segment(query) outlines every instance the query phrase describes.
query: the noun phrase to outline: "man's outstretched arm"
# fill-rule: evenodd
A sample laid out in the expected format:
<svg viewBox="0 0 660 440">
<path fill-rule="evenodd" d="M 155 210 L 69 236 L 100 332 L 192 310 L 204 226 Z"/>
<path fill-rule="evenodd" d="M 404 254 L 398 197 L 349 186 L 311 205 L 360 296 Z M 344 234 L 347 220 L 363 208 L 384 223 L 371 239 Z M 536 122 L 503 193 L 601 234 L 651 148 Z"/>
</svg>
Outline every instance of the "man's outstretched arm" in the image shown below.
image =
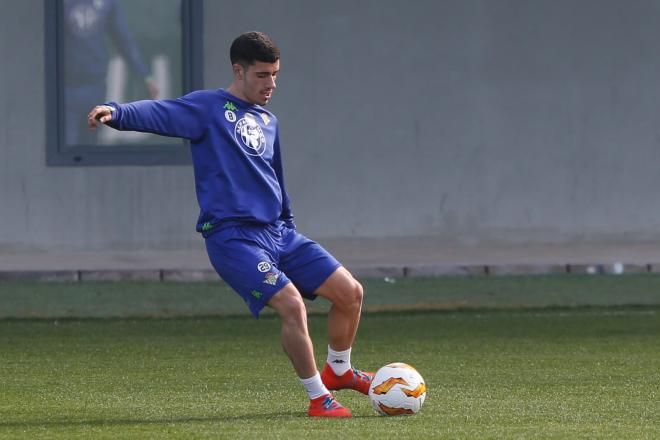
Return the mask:
<svg viewBox="0 0 660 440">
<path fill-rule="evenodd" d="M 103 124 L 119 130 L 144 132 L 173 137 L 178 137 L 193 140 L 201 138 L 205 134 L 208 124 L 209 114 L 204 103 L 204 99 L 200 99 L 200 92 L 194 92 L 181 98 L 166 100 L 153 100 L 138 101 L 125 104 L 108 103 L 94 107 L 88 115 L 88 127 L 93 130 Z"/>
</svg>

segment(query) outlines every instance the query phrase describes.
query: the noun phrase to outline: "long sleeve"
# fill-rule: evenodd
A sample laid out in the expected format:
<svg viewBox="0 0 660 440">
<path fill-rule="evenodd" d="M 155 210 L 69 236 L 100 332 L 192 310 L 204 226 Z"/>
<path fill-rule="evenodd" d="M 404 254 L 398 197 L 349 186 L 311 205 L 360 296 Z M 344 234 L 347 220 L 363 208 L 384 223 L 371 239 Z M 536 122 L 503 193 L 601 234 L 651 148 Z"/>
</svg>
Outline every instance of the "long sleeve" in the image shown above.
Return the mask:
<svg viewBox="0 0 660 440">
<path fill-rule="evenodd" d="M 273 167 L 280 185 L 282 196 L 282 211 L 280 216 L 280 220 L 284 221 L 287 226 L 293 229 L 296 228 L 290 200 L 285 188 L 283 174 L 283 170 L 280 146 L 279 137 L 279 133 L 276 133 L 274 144 Z"/>
<path fill-rule="evenodd" d="M 111 102 L 106 104 L 116 109 L 113 113 L 113 118 L 108 125 L 119 130 L 146 132 L 172 137 L 178 137 L 191 140 L 198 140 L 205 135 L 209 122 L 209 113 L 203 99 L 197 99 L 203 92 L 194 92 L 183 97 L 165 100 L 146 100 L 123 104 Z"/>
</svg>

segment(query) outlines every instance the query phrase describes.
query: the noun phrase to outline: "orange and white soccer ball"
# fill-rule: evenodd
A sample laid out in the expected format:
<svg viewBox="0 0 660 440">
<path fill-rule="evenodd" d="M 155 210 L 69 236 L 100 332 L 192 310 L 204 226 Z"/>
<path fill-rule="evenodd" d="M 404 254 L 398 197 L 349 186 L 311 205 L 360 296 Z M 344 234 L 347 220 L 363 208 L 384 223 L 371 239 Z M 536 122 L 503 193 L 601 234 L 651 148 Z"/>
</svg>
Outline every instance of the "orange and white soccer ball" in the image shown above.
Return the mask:
<svg viewBox="0 0 660 440">
<path fill-rule="evenodd" d="M 411 415 L 419 412 L 424 402 L 427 392 L 425 381 L 416 369 L 409 365 L 404 363 L 391 363 L 379 369 L 376 373 L 369 390 L 369 395 L 376 411 L 383 415 L 391 416 L 406 415 Z"/>
</svg>

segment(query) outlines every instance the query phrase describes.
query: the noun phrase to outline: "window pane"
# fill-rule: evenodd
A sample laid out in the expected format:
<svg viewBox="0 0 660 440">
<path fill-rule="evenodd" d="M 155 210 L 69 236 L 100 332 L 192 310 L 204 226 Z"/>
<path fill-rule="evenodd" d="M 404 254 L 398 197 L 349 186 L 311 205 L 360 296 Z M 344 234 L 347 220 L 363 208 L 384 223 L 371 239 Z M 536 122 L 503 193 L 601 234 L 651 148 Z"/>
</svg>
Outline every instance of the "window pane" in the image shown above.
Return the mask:
<svg viewBox="0 0 660 440">
<path fill-rule="evenodd" d="M 63 0 L 63 45 L 62 50 L 64 143 L 66 147 L 87 146 L 110 150 L 117 145 L 181 145 L 181 141 L 144 133 L 121 132 L 105 127 L 91 133 L 86 127 L 86 115 L 93 106 L 108 101 L 125 102 L 144 99 L 160 99 L 180 96 L 183 92 L 182 57 L 181 0 Z"/>
</svg>

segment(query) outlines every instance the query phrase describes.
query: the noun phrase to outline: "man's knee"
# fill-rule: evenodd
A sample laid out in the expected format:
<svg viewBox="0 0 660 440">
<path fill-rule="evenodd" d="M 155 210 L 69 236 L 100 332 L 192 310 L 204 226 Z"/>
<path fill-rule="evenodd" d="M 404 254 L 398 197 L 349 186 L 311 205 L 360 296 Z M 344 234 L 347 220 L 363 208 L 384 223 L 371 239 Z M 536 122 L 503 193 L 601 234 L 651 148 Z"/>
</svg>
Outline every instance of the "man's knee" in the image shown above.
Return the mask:
<svg viewBox="0 0 660 440">
<path fill-rule="evenodd" d="M 284 287 L 284 288 L 274 295 L 268 303 L 269 306 L 276 310 L 279 315 L 285 320 L 300 320 L 306 316 L 306 308 L 300 293 L 290 284 Z"/>
<path fill-rule="evenodd" d="M 352 299 L 355 305 L 361 307 L 363 301 L 364 291 L 362 285 L 357 280 L 353 279 L 353 283 L 351 290 Z"/>
<path fill-rule="evenodd" d="M 361 308 L 364 294 L 363 286 L 347 272 L 346 277 L 343 282 L 336 285 L 329 299 L 337 306 L 347 310 L 358 310 Z"/>
</svg>

